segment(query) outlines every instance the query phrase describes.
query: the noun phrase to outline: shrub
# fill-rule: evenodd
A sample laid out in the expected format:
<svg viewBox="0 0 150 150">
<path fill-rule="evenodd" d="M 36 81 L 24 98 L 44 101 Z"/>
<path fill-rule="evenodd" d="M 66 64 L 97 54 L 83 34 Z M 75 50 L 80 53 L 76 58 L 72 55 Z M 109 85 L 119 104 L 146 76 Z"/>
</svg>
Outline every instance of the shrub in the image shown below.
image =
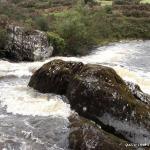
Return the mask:
<svg viewBox="0 0 150 150">
<path fill-rule="evenodd" d="M 127 4 L 139 4 L 140 0 L 114 0 L 114 4 L 122 5 Z"/>
<path fill-rule="evenodd" d="M 122 0 L 114 0 L 114 4 L 121 5 L 125 4 L 124 3 L 124 1 Z"/>
<path fill-rule="evenodd" d="M 105 5 L 105 9 L 106 13 L 111 14 L 112 14 L 112 6 L 107 5 L 106 7 Z"/>
<path fill-rule="evenodd" d="M 37 16 L 35 20 L 36 25 L 37 25 L 39 30 L 46 31 L 50 30 L 49 29 L 49 26 L 47 18 L 44 16 Z"/>
<path fill-rule="evenodd" d="M 1 27 L 5 27 L 8 23 L 9 18 L 5 15 L 0 15 L 0 25 Z"/>
<path fill-rule="evenodd" d="M 34 0 L 23 2 L 20 0 L 15 0 L 16 5 L 8 3 L 0 5 L 0 26 L 5 27 L 7 23 L 14 21 L 14 23 L 19 24 L 26 26 L 29 31 L 33 29 L 38 29 L 44 31 L 51 31 L 47 34 L 49 35 L 49 40 L 52 44 L 54 48 L 54 55 L 58 54 L 62 55 L 64 54 L 75 55 L 88 54 L 88 49 L 95 45 L 100 44 L 107 43 L 111 41 L 129 38 L 150 38 L 150 22 L 149 15 L 150 5 L 138 4 L 139 0 L 115 0 L 116 3 L 121 4 L 127 4 L 125 5 L 113 5 L 113 11 L 112 6 L 98 7 L 90 7 L 84 3 L 84 0 L 77 0 L 76 4 L 72 5 L 72 8 L 61 11 L 58 12 L 57 7 L 55 10 L 54 8 L 46 10 L 47 14 L 43 9 L 51 6 L 52 0 Z M 0 43 L 5 43 L 5 38 L 1 38 L 5 33 L 1 31 L 2 36 L 0 36 L 2 42 Z M 93 2 L 96 0 L 85 0 L 86 3 Z M 24 4 L 27 4 L 30 3 L 30 8 L 25 7 Z M 1 44 L 1 47 L 4 47 L 4 44 Z M 129 6 L 128 4 L 133 4 Z"/>
<path fill-rule="evenodd" d="M 55 29 L 60 36 L 65 40 L 66 46 L 66 53 L 73 55 L 84 54 L 85 54 L 89 46 L 91 45 L 92 39 L 93 36 L 89 34 L 91 34 L 90 30 L 88 30 L 88 27 L 90 27 L 88 24 L 88 20 L 90 20 L 85 17 L 89 15 L 85 13 L 84 10 L 80 10 L 76 11 L 77 10 L 72 10 L 57 19 Z"/>
<path fill-rule="evenodd" d="M 51 7 L 52 5 L 52 0 L 49 0 L 48 2 L 48 6 Z"/>
<path fill-rule="evenodd" d="M 90 3 L 92 4 L 93 3 L 94 5 L 95 1 L 93 0 L 84 0 L 84 2 L 85 4 Z"/>
<path fill-rule="evenodd" d="M 0 27 L 0 50 L 4 49 L 5 45 L 6 45 L 7 39 L 8 38 L 6 29 L 4 29 Z"/>
<path fill-rule="evenodd" d="M 63 55 L 64 54 L 65 44 L 65 42 L 63 38 L 62 38 L 57 34 L 53 32 L 47 32 L 47 35 L 49 43 L 52 44 L 53 48 L 54 48 L 54 50 L 53 54 L 56 55 L 60 55 L 58 54 Z"/>
<path fill-rule="evenodd" d="M 33 28 L 35 25 L 34 24 L 34 20 L 33 22 L 32 18 L 28 18 L 30 19 L 26 19 L 24 23 L 25 23 L 24 26 L 29 29 Z"/>
</svg>

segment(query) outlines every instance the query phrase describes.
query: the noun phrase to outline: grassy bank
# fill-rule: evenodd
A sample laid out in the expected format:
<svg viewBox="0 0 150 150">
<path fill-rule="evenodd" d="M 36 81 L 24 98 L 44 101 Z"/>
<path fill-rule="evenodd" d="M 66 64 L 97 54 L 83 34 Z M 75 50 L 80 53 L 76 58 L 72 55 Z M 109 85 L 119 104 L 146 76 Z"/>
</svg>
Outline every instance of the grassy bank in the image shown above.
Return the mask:
<svg viewBox="0 0 150 150">
<path fill-rule="evenodd" d="M 51 31 L 56 33 L 61 36 L 64 40 L 66 44 L 65 51 L 68 54 L 74 55 L 83 54 L 87 53 L 91 46 L 96 45 L 101 45 L 106 44 L 110 42 L 116 41 L 124 39 L 149 39 L 150 37 L 150 18 L 147 16 L 145 16 L 147 10 L 143 10 L 145 11 L 142 17 L 142 14 L 139 15 L 137 14 L 142 12 L 141 9 L 134 11 L 134 8 L 132 12 L 132 7 L 130 8 L 126 8 L 126 12 L 130 12 L 131 13 L 128 17 L 127 13 L 122 13 L 123 8 L 122 7 L 118 9 L 114 6 L 106 6 L 100 7 L 95 9 L 95 7 L 91 8 L 81 6 L 83 5 L 78 5 L 78 6 L 66 11 L 57 13 L 49 14 L 53 18 L 53 22 L 51 27 Z"/>
<path fill-rule="evenodd" d="M 112 1 L 98 1 L 104 4 L 103 5 L 92 3 L 86 5 L 82 2 L 78 2 L 73 5 L 62 5 L 57 7 L 53 7 L 50 5 L 50 1 L 45 0 L 43 3 L 39 0 L 38 3 L 29 4 L 21 3 L 21 1 L 17 1 L 15 5 L 9 4 L 4 4 L 0 5 L 0 14 L 1 20 L 0 22 L 1 26 L 6 23 L 7 24 L 13 23 L 18 25 L 24 26 L 29 29 L 38 29 L 47 32 L 50 43 L 52 43 L 54 47 L 55 51 L 54 55 L 83 55 L 88 53 L 92 46 L 97 45 L 102 45 L 114 41 L 125 39 L 150 39 L 150 16 L 149 12 L 150 8 L 150 5 L 146 4 L 119 5 L 112 4 Z M 41 7 L 36 7 L 39 3 Z"/>
</svg>

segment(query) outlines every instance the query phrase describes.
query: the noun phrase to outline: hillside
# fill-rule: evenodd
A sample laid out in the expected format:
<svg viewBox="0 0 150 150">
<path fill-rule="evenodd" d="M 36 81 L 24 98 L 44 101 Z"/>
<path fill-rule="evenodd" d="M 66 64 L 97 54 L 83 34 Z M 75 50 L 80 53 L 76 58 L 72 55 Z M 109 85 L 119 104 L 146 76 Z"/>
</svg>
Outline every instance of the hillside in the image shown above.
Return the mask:
<svg viewBox="0 0 150 150">
<path fill-rule="evenodd" d="M 55 51 L 55 55 L 80 55 L 88 53 L 88 50 L 92 48 L 95 45 L 104 44 L 109 42 L 116 41 L 123 39 L 150 39 L 150 7 L 149 0 L 144 0 L 140 1 L 136 0 L 131 1 L 127 0 L 116 0 L 112 1 L 106 0 L 97 0 L 99 1 L 87 0 L 84 1 L 80 0 L 29 0 L 25 1 L 19 0 L 0 0 L 0 32 L 1 36 L 0 43 L 0 49 L 3 49 L 4 42 L 7 32 L 7 25 L 10 24 L 17 25 L 25 27 L 29 31 L 36 29 L 44 31 L 48 33 L 49 39 L 53 44 Z"/>
</svg>

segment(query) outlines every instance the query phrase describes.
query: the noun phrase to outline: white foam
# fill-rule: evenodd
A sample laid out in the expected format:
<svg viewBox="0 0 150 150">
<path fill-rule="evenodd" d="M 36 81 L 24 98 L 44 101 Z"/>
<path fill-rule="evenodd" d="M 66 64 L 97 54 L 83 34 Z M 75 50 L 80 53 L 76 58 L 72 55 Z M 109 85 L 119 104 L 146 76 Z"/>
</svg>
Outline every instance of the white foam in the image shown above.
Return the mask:
<svg viewBox="0 0 150 150">
<path fill-rule="evenodd" d="M 121 67 L 124 61 L 127 61 L 128 57 L 134 56 L 134 53 L 139 53 L 143 50 L 137 48 L 138 46 L 143 44 L 143 41 L 133 41 L 129 42 L 121 43 L 116 43 L 108 46 L 104 46 L 99 48 L 94 51 L 90 55 L 82 57 L 53 57 L 45 61 L 33 62 L 29 62 L 13 63 L 6 61 L 0 60 L 0 77 L 9 76 L 16 76 L 20 78 L 23 76 L 31 76 L 36 69 L 40 68 L 43 64 L 55 59 L 61 59 L 65 61 L 82 61 L 83 63 L 106 64 L 109 66 L 112 66 L 123 79 L 137 83 L 141 87 L 144 92 L 150 93 L 150 71 L 145 73 L 137 69 L 136 71 L 131 69 L 127 66 Z M 0 101 L 2 101 L 3 106 L 7 106 L 7 112 L 17 113 L 25 115 L 43 115 L 41 116 L 55 115 L 67 117 L 70 112 L 70 106 L 66 104 L 62 101 L 60 97 L 56 96 L 57 97 L 49 97 L 45 94 L 40 95 L 30 89 L 30 90 L 26 87 L 27 83 L 23 85 L 20 83 L 16 83 L 16 86 L 11 86 L 11 79 L 8 84 L 3 83 L 0 90 Z M 148 42 L 145 44 L 148 44 L 149 40 Z"/>
<path fill-rule="evenodd" d="M 117 66 L 116 66 L 114 67 L 113 67 L 116 71 L 124 80 L 129 81 L 135 83 L 137 83 L 144 92 L 150 94 L 150 79 L 147 74 L 147 79 L 144 75 L 144 78 L 141 74 L 141 72 L 135 72 L 126 68 L 121 67 Z"/>
<path fill-rule="evenodd" d="M 42 65 L 43 65 L 44 62 L 36 62 L 28 63 L 30 62 L 26 63 L 13 63 L 6 61 L 1 60 L 0 63 L 0 77 L 8 76 L 12 76 L 10 75 L 19 77 L 26 76 L 31 76 L 34 71 Z"/>
<path fill-rule="evenodd" d="M 45 94 L 41 94 L 37 92 L 30 89 L 25 85 L 23 86 L 18 86 L 6 87 L 0 90 L 0 91 L 2 106 L 6 106 L 7 108 L 7 112 L 9 112 L 15 114 L 32 115 L 47 116 L 51 115 L 56 116 L 60 116 L 66 118 L 70 115 L 71 110 L 70 109 L 70 105 L 63 102 L 60 96 L 56 95 Z M 6 94 L 7 93 L 9 94 Z"/>
<path fill-rule="evenodd" d="M 106 112 L 103 116 L 98 118 L 101 121 L 106 125 L 108 125 L 114 127 L 115 127 L 116 130 L 120 132 L 126 137 L 132 141 L 134 143 L 145 144 L 149 145 L 150 143 L 150 139 L 149 141 L 150 136 L 150 132 L 146 129 L 144 128 L 142 124 L 141 125 L 135 124 L 130 120 L 125 119 L 123 122 L 121 119 L 121 121 L 107 113 Z"/>
</svg>

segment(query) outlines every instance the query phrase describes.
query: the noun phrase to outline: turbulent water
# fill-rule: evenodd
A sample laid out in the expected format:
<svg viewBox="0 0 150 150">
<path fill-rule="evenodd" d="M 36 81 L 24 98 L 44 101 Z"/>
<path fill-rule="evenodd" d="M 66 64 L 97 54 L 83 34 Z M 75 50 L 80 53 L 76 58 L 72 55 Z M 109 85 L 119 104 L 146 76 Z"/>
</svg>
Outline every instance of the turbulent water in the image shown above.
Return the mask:
<svg viewBox="0 0 150 150">
<path fill-rule="evenodd" d="M 76 61 L 81 61 L 85 63 L 92 63 L 101 64 L 113 67 L 118 73 L 121 76 L 126 80 L 132 81 L 139 84 L 141 86 L 142 90 L 150 94 L 150 41 L 133 41 L 129 42 L 124 42 L 114 43 L 107 46 L 100 47 L 94 50 L 90 55 L 78 58 L 72 57 L 55 57 L 50 59 L 43 62 L 23 63 L 13 63 L 6 61 L 0 60 L 0 149 L 7 150 L 68 150 L 68 142 L 67 138 L 69 133 L 69 129 L 67 128 L 69 124 L 67 117 L 71 114 L 70 106 L 63 101 L 63 97 L 53 94 L 41 94 L 31 88 L 27 87 L 30 77 L 34 71 L 50 60 L 57 59 L 69 60 Z"/>
</svg>

